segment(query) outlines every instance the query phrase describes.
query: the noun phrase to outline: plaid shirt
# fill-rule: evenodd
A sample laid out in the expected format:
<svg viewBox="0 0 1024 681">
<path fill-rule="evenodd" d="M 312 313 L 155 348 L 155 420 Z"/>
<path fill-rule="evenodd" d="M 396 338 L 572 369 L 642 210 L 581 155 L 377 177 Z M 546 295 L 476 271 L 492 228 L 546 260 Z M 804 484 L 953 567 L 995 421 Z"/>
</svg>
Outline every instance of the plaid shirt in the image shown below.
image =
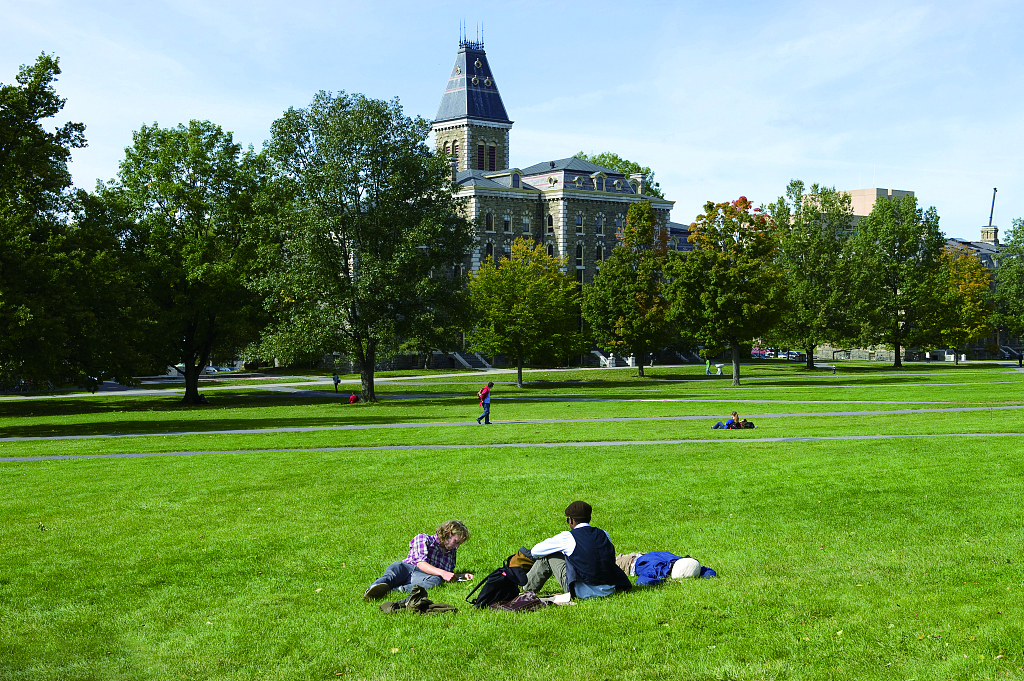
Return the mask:
<svg viewBox="0 0 1024 681">
<path fill-rule="evenodd" d="M 414 565 L 421 561 L 425 561 L 433 566 L 451 572 L 455 570 L 457 549 L 445 550 L 435 536 L 422 533 L 414 537 L 410 543 L 410 551 L 404 562 Z"/>
</svg>

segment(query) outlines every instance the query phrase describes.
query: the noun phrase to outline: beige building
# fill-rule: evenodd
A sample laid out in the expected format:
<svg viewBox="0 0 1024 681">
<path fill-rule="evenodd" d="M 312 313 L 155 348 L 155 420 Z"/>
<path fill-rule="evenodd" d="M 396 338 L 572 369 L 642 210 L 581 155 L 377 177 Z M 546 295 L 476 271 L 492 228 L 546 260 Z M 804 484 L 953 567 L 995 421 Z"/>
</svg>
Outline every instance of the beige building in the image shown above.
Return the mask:
<svg viewBox="0 0 1024 681">
<path fill-rule="evenodd" d="M 882 188 L 866 188 L 868 189 L 844 190 L 843 193 L 848 194 L 851 198 L 854 217 L 852 226 L 856 228 L 860 219 L 870 214 L 878 198 L 901 198 L 907 196 L 914 196 L 914 192 L 906 190 L 897 190 Z"/>
</svg>

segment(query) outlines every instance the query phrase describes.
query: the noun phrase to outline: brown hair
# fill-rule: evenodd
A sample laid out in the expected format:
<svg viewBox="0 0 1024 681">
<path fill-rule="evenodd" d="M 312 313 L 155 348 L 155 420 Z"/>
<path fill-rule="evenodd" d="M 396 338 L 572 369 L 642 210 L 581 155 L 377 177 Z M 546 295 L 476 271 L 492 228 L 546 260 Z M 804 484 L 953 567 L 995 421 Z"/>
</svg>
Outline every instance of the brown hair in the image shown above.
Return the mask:
<svg viewBox="0 0 1024 681">
<path fill-rule="evenodd" d="M 456 519 L 452 519 L 441 524 L 438 529 L 436 535 L 439 542 L 446 544 L 448 540 L 453 537 L 462 537 L 464 541 L 468 541 L 470 537 L 470 532 L 464 523 Z"/>
<path fill-rule="evenodd" d="M 587 503 L 583 501 L 574 501 L 566 508 L 565 513 L 566 517 L 570 518 L 578 522 L 589 523 L 592 515 L 592 507 Z"/>
</svg>

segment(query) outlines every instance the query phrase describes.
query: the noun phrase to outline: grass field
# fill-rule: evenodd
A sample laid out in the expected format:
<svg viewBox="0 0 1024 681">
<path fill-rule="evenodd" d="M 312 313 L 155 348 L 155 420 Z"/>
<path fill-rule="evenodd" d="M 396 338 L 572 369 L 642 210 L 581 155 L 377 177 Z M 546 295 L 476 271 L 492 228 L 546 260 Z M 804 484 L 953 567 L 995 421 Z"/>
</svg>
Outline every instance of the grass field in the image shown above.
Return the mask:
<svg viewBox="0 0 1024 681">
<path fill-rule="evenodd" d="M 783 364 L 744 366 L 743 387 L 703 376 L 703 367 L 657 367 L 641 380 L 628 370 L 530 372 L 523 390 L 506 374 L 396 374 L 378 382 L 378 405 L 346 405 L 327 385 L 285 394 L 257 384 L 207 392 L 211 406 L 183 407 L 174 395 L 124 393 L 0 400 L 0 582 L 0 679 L 651 679 L 1024 679 L 1020 515 L 1023 493 L 1024 373 L 993 365 L 912 365 L 906 369 L 844 363 L 836 375 Z M 718 580 L 687 580 L 531 614 L 477 612 L 462 600 L 473 584 L 452 584 L 430 592 L 432 599 L 459 606 L 459 613 L 435 616 L 385 615 L 360 596 L 390 561 L 404 557 L 410 537 L 454 516 L 466 522 L 474 535 L 460 550 L 459 569 L 486 575 L 510 552 L 563 530 L 562 509 L 577 497 L 594 504 L 594 524 L 608 530 L 618 550 L 687 552 L 718 571 Z M 488 378 L 497 382 L 491 427 L 476 426 L 476 388 Z M 758 423 L 754 431 L 717 431 L 709 426 L 735 408 Z M 782 439 L 879 436 L 914 437 L 788 441 Z M 191 456 L 144 456 L 162 452 L 208 452 Z M 29 456 L 71 458 L 26 462 Z"/>
</svg>

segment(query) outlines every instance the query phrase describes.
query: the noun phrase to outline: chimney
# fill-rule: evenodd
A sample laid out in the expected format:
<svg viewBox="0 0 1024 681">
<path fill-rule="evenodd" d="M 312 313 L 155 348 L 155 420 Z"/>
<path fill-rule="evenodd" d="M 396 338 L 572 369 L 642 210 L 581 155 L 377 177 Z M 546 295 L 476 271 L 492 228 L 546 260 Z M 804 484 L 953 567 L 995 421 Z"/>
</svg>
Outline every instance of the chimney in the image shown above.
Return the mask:
<svg viewBox="0 0 1024 681">
<path fill-rule="evenodd" d="M 998 234 L 998 227 L 990 225 L 981 227 L 981 237 L 980 241 L 983 243 L 989 243 L 997 246 L 999 245 Z"/>
<path fill-rule="evenodd" d="M 645 187 L 646 173 L 635 173 L 629 175 L 630 181 L 636 181 L 637 185 L 637 194 L 642 195 L 644 192 Z"/>
</svg>

